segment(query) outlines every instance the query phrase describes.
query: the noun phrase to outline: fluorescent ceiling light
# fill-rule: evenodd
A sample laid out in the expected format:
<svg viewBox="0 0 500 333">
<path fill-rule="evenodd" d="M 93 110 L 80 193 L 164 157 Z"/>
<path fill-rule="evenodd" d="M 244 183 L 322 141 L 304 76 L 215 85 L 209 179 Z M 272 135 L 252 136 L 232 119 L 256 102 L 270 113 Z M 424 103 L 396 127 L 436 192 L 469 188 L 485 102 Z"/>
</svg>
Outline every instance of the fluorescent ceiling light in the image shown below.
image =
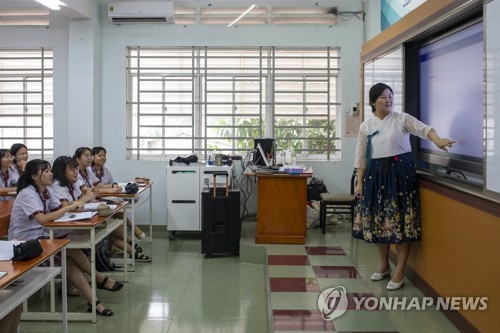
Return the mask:
<svg viewBox="0 0 500 333">
<path fill-rule="evenodd" d="M 66 6 L 66 4 L 65 4 L 59 0 L 36 0 L 36 1 L 49 8 L 52 10 L 59 10 L 61 6 Z"/>
<path fill-rule="evenodd" d="M 246 15 L 257 6 L 254 4 L 253 4 L 244 12 L 237 18 L 229 24 L 228 23 L 228 27 L 230 27 L 236 23 L 242 18 Z"/>
</svg>

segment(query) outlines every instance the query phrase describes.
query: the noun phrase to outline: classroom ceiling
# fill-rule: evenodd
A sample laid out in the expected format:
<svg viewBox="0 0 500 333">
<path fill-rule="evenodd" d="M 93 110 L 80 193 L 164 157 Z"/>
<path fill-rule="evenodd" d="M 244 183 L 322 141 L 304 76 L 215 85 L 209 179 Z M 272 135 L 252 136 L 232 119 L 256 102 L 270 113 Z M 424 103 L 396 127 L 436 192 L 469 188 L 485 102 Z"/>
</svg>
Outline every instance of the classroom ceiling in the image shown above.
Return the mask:
<svg viewBox="0 0 500 333">
<path fill-rule="evenodd" d="M 174 0 L 174 24 L 187 25 L 226 25 L 234 20 L 252 5 L 256 5 L 236 25 L 301 25 L 305 24 L 318 25 L 335 25 L 338 19 L 348 20 L 355 17 L 363 20 L 362 4 L 363 0 L 269 0 L 265 1 L 233 0 Z M 35 0 L 0 0 L 0 26 L 50 26 L 50 10 Z M 60 0 L 68 6 L 61 7 L 60 13 L 72 19 L 88 19 L 91 11 L 87 2 L 92 0 Z M 132 1 L 139 2 L 145 0 L 97 0 L 102 4 L 107 4 L 112 1 Z M 342 11 L 342 6 L 348 6 L 352 9 L 353 4 L 359 8 L 354 11 Z M 159 1 L 173 1 L 171 0 L 155 0 Z"/>
</svg>

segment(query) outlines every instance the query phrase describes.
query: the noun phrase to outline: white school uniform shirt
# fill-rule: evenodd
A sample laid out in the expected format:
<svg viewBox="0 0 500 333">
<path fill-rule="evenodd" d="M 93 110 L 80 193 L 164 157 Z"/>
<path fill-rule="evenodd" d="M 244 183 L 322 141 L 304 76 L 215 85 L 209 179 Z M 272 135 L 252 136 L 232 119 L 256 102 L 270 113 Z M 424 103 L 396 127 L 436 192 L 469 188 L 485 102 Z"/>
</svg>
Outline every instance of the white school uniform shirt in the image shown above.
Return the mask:
<svg viewBox="0 0 500 333">
<path fill-rule="evenodd" d="M 21 176 L 22 172 L 17 166 L 15 163 L 14 163 L 10 169 L 12 170 L 12 171 L 16 176 L 18 178 Z"/>
<path fill-rule="evenodd" d="M 97 171 L 93 165 L 91 168 L 94 175 L 100 180 L 102 184 L 115 184 L 115 182 L 113 178 L 110 170 L 104 166 L 103 167 L 102 171 L 102 175 L 99 175 Z"/>
<path fill-rule="evenodd" d="M 63 186 L 61 185 L 59 180 L 54 180 L 53 184 L 50 186 L 53 190 L 57 199 L 62 202 L 67 202 L 71 203 L 76 200 L 80 198 L 82 195 L 82 193 L 76 182 L 68 186 Z"/>
<path fill-rule="evenodd" d="M 5 180 L 3 173 L 0 172 L 1 173 L 0 178 L 0 188 L 5 187 L 5 188 L 10 187 L 16 186 L 18 182 L 19 178 L 19 174 L 12 169 L 12 167 L 7 170 L 7 176 Z M 0 196 L 0 201 L 7 200 L 14 200 L 15 198 L 16 197 L 6 196 Z"/>
<path fill-rule="evenodd" d="M 50 186 L 54 192 L 55 197 L 61 202 L 66 202 L 71 203 L 81 197 L 82 193 L 76 182 L 72 184 L 68 187 L 69 186 L 62 186 L 59 180 L 54 180 L 53 184 Z M 54 232 L 54 237 L 59 238 L 69 234 L 74 230 L 66 229 L 55 229 Z"/>
<path fill-rule="evenodd" d="M 372 135 L 374 132 L 379 131 L 371 138 L 371 145 L 372 151 L 371 158 L 383 158 L 401 154 L 411 152 L 411 148 L 409 138 L 411 133 L 423 139 L 430 140 L 427 136 L 432 127 L 425 124 L 407 113 L 391 112 L 382 120 L 376 116 L 372 116 L 360 125 L 355 155 L 354 168 L 367 168 L 366 152 L 368 140 L 368 135 Z"/>
<path fill-rule="evenodd" d="M 85 186 L 89 188 L 90 188 L 102 182 L 94 175 L 94 174 L 91 167 L 87 167 L 86 170 L 87 175 L 86 176 L 82 175 L 82 174 L 79 169 L 77 184 L 80 189 Z"/>
<path fill-rule="evenodd" d="M 9 227 L 8 236 L 9 240 L 25 240 L 36 239 L 49 236 L 48 230 L 41 225 L 36 221 L 35 216 L 40 213 L 48 213 L 56 210 L 60 208 L 61 204 L 50 187 L 46 188 L 45 196 L 40 195 L 36 189 L 31 184 L 18 193 L 12 208 Z"/>
</svg>

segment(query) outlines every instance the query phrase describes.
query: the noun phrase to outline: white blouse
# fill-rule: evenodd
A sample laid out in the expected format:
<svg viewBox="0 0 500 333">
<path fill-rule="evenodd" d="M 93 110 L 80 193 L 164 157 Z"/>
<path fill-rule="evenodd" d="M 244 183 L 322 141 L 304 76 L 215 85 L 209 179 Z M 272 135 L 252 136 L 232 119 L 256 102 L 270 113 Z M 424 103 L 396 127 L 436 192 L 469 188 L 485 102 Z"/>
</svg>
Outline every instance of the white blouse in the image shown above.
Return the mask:
<svg viewBox="0 0 500 333">
<path fill-rule="evenodd" d="M 383 158 L 401 154 L 411 152 L 411 148 L 409 138 L 410 134 L 429 140 L 427 136 L 432 127 L 425 124 L 407 113 L 391 112 L 382 120 L 374 115 L 363 122 L 360 126 L 355 154 L 354 168 L 366 168 L 367 164 L 366 152 L 368 140 L 368 135 L 372 135 L 374 132 L 379 131 L 371 139 L 371 145 L 372 151 L 371 158 Z"/>
<path fill-rule="evenodd" d="M 107 168 L 103 166 L 102 173 L 102 175 L 99 175 L 97 171 L 93 165 L 91 168 L 94 175 L 99 179 L 102 184 L 114 184 L 115 182 L 112 175 L 110 170 Z"/>
<path fill-rule="evenodd" d="M 60 208 L 61 204 L 50 187 L 47 187 L 47 197 L 41 196 L 31 184 L 18 193 L 13 205 L 11 213 L 8 235 L 9 240 L 23 240 L 36 239 L 43 236 L 48 237 L 48 229 L 39 224 L 35 219 L 35 215 L 42 213 L 46 214 Z"/>
</svg>

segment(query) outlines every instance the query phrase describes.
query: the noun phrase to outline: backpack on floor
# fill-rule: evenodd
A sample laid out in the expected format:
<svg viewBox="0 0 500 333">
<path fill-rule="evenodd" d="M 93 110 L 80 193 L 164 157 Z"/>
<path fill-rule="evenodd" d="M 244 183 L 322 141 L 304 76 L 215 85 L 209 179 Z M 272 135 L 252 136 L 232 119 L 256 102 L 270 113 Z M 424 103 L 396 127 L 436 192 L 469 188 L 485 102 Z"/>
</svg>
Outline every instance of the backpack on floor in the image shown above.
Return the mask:
<svg viewBox="0 0 500 333">
<path fill-rule="evenodd" d="M 108 239 L 104 239 L 103 241 L 99 242 L 96 246 L 96 251 L 95 266 L 97 271 L 100 272 L 112 271 L 116 270 L 115 264 L 111 261 L 111 257 L 108 251 L 107 252 L 108 244 Z"/>
</svg>

